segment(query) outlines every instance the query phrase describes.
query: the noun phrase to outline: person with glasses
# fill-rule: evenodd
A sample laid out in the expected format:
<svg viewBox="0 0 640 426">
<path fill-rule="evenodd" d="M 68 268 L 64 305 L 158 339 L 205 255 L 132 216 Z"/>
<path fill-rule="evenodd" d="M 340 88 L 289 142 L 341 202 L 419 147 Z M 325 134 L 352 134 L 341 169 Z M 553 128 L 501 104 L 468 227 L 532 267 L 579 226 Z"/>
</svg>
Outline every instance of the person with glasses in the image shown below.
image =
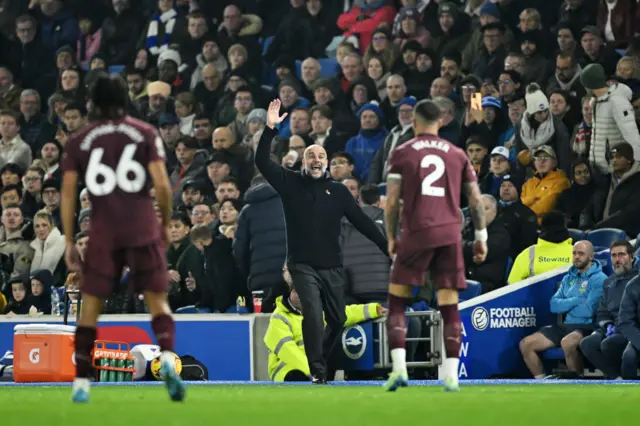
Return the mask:
<svg viewBox="0 0 640 426">
<path fill-rule="evenodd" d="M 482 79 L 488 78 L 495 79 L 499 76 L 502 70 L 504 61 L 507 55 L 507 51 L 504 42 L 504 36 L 506 29 L 505 25 L 500 22 L 486 24 L 482 29 L 483 35 L 483 42 L 480 54 L 472 65 L 472 73 Z"/>
<path fill-rule="evenodd" d="M 242 141 L 248 132 L 248 116 L 254 108 L 253 94 L 249 88 L 245 86 L 238 89 L 235 94 L 234 107 L 236 114 L 234 121 L 229 126 L 234 136 L 234 141 Z"/>
<path fill-rule="evenodd" d="M 570 95 L 579 98 L 586 96 L 586 91 L 580 80 L 582 69 L 577 59 L 573 53 L 560 52 L 556 57 L 555 62 L 555 73 L 549 80 L 547 87 L 548 92 L 557 89 L 568 91 Z"/>
<path fill-rule="evenodd" d="M 542 145 L 533 151 L 535 175 L 526 181 L 522 189 L 521 200 L 523 204 L 531 209 L 538 217 L 540 223 L 543 216 L 553 209 L 559 196 L 562 192 L 570 187 L 570 182 L 563 170 L 557 170 L 557 158 L 555 150 L 550 145 Z"/>
<path fill-rule="evenodd" d="M 518 91 L 520 90 L 522 83 L 520 74 L 516 71 L 513 70 L 509 71 L 505 71 L 501 72 L 499 76 L 497 81 L 498 87 L 500 94 L 501 99 L 503 100 L 507 97 L 514 95 Z"/>
<path fill-rule="evenodd" d="M 350 177 L 353 176 L 353 172 L 354 166 L 355 161 L 352 155 L 348 153 L 343 151 L 339 151 L 334 154 L 331 158 L 330 167 L 330 171 L 331 177 L 334 181 L 341 182 Z"/>
</svg>

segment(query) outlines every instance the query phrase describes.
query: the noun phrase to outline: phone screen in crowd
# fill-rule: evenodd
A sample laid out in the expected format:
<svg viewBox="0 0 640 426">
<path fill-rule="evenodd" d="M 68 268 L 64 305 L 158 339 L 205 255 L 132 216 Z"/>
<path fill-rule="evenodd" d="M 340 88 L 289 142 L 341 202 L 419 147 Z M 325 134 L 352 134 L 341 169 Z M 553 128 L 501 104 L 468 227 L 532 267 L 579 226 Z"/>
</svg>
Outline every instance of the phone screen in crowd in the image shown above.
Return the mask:
<svg viewBox="0 0 640 426">
<path fill-rule="evenodd" d="M 477 92 L 472 95 L 471 104 L 471 108 L 475 110 L 482 110 L 482 94 L 479 92 Z"/>
</svg>

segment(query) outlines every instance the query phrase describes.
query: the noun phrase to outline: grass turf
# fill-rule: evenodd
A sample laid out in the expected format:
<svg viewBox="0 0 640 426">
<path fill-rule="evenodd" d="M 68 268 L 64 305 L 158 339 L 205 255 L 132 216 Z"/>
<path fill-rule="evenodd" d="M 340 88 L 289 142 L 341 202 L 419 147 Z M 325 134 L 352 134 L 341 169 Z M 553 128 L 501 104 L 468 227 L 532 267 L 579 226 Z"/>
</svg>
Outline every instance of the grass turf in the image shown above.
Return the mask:
<svg viewBox="0 0 640 426">
<path fill-rule="evenodd" d="M 281 426 L 296 425 L 363 426 L 429 425 L 433 424 L 473 426 L 490 425 L 547 426 L 552 425 L 581 426 L 631 423 L 638 418 L 637 402 L 640 397 L 640 386 L 591 386 L 569 385 L 545 386 L 507 386 L 464 386 L 458 394 L 444 393 L 440 387 L 409 387 L 394 394 L 386 393 L 379 387 L 257 386 L 189 386 L 185 403 L 171 403 L 163 387 L 96 387 L 91 390 L 91 402 L 85 406 L 70 403 L 70 387 L 48 388 L 0 388 L 0 424 L 10 426 L 44 425 L 51 426 L 145 425 L 158 426 L 240 425 Z"/>
</svg>

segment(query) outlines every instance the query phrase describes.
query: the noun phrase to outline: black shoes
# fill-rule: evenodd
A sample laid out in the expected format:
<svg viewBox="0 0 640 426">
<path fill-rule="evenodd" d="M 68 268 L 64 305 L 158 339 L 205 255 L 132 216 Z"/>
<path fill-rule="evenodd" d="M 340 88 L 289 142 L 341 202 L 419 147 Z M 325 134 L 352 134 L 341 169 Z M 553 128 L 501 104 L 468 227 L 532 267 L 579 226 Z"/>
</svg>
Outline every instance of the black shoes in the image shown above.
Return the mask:
<svg viewBox="0 0 640 426">
<path fill-rule="evenodd" d="M 312 384 L 317 385 L 326 385 L 328 384 L 327 380 L 323 378 L 313 377 L 312 378 Z"/>
</svg>

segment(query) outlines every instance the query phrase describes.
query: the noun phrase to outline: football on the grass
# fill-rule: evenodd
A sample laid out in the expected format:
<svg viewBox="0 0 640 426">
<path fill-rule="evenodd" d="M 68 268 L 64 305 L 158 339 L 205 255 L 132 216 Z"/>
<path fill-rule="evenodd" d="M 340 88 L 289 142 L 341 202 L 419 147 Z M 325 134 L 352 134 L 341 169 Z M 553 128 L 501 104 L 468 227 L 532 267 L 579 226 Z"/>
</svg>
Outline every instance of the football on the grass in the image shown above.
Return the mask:
<svg viewBox="0 0 640 426">
<path fill-rule="evenodd" d="M 160 357 L 156 357 L 158 358 L 153 359 L 151 363 L 150 369 L 153 376 L 158 380 L 163 380 L 161 373 L 161 364 Z M 174 363 L 173 361 L 175 372 L 179 375 L 182 370 L 182 363 L 179 357 L 174 353 L 172 353 L 174 359 Z"/>
</svg>

